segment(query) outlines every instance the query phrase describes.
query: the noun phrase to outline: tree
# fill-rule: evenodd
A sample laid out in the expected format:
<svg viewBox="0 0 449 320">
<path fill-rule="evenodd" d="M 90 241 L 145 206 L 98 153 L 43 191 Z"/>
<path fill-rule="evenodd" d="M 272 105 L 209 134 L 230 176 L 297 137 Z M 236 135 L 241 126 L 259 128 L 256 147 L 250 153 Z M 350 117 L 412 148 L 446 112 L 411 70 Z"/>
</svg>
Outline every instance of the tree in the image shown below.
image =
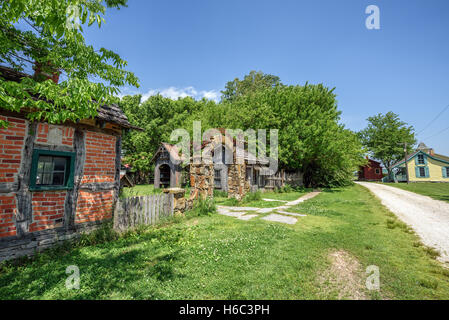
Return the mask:
<svg viewBox="0 0 449 320">
<path fill-rule="evenodd" d="M 21 72 L 26 66 L 32 66 L 48 73 L 60 73 L 64 80 L 57 84 L 50 80 L 45 80 L 35 77 L 25 78 L 19 83 L 0 78 L 0 108 L 18 112 L 26 108 L 29 120 L 41 120 L 53 123 L 59 123 L 69 120 L 75 121 L 79 119 L 95 116 L 99 105 L 112 102 L 114 94 L 118 93 L 118 87 L 125 85 L 138 86 L 138 81 L 134 74 L 123 69 L 128 64 L 117 54 L 104 48 L 96 50 L 91 45 L 87 45 L 83 37 L 83 26 L 90 26 L 95 22 L 100 27 L 104 20 L 103 16 L 107 8 L 118 8 L 126 6 L 126 0 L 2 0 L 0 4 L 0 63 L 8 65 Z M 7 124 L 3 122 L 0 126 Z"/>
<path fill-rule="evenodd" d="M 226 126 L 230 128 L 251 129 L 279 129 L 279 168 L 298 169 L 304 173 L 304 183 L 309 186 L 337 186 L 349 184 L 352 178 L 352 174 L 363 161 L 362 147 L 357 135 L 339 123 L 341 113 L 337 107 L 336 97 L 332 89 L 327 88 L 320 84 L 316 85 L 307 84 L 303 86 L 279 86 L 272 88 L 266 88 L 249 95 L 242 96 L 235 99 L 225 108 L 229 114 Z"/>
<path fill-rule="evenodd" d="M 416 143 L 413 126 L 409 126 L 404 122 L 400 120 L 398 115 L 392 112 L 389 112 L 384 115 L 382 114 L 378 114 L 367 119 L 368 125 L 365 129 L 359 132 L 359 135 L 363 144 L 372 155 L 374 158 L 379 159 L 387 169 L 390 177 L 391 171 L 390 167 L 396 162 L 404 158 L 404 143 L 407 143 L 407 151 L 409 155 Z"/>
<path fill-rule="evenodd" d="M 256 91 L 275 87 L 281 85 L 280 78 L 276 76 L 269 74 L 265 74 L 262 72 L 251 71 L 249 74 L 244 76 L 243 80 L 236 78 L 232 81 L 227 82 L 225 86 L 225 90 L 221 91 L 222 95 L 222 100 L 228 102 L 232 101 L 236 98 Z"/>
<path fill-rule="evenodd" d="M 157 95 L 149 97 L 147 101 L 141 102 L 141 95 L 134 96 L 126 96 L 121 99 L 120 105 L 131 123 L 144 129 L 143 131 L 139 131 L 133 130 L 125 134 L 123 140 L 123 147 L 126 152 L 125 155 L 126 162 L 129 163 L 138 174 L 141 181 L 146 181 L 153 168 L 152 158 L 162 142 L 172 143 L 169 139 L 172 131 L 178 128 L 185 128 L 191 131 L 193 119 L 201 119 L 202 110 L 208 109 L 212 109 L 216 102 L 205 100 L 197 101 L 190 97 L 181 98 L 177 100 L 174 100 Z"/>
</svg>

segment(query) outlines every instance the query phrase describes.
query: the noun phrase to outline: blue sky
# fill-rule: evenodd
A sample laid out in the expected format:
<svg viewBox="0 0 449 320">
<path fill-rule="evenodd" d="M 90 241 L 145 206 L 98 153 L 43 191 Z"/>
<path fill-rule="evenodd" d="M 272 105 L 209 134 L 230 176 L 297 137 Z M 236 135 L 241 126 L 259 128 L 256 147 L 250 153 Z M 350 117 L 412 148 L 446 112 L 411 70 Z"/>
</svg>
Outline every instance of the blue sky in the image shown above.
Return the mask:
<svg viewBox="0 0 449 320">
<path fill-rule="evenodd" d="M 105 47 L 119 53 L 129 64 L 128 69 L 136 73 L 141 83 L 140 89 L 124 88 L 123 93 L 139 92 L 147 96 L 158 91 L 172 97 L 187 95 L 212 98 L 217 97 L 227 81 L 243 76 L 253 69 L 279 76 L 284 84 L 322 83 L 335 89 L 343 121 L 350 129 L 359 130 L 366 126 L 366 118 L 377 113 L 395 112 L 419 132 L 449 104 L 449 1 L 423 0 L 339 0 L 276 1 L 254 0 L 128 0 L 128 8 L 108 11 L 105 23 L 100 29 L 93 27 L 87 29 L 86 41 L 96 47 Z M 438 153 L 449 155 L 449 129 L 437 135 L 449 125 L 449 110 L 418 135 L 418 140 L 424 142 Z M 365 26 L 365 7 L 376 4 L 380 10 L 380 30 L 368 30 Z"/>
</svg>

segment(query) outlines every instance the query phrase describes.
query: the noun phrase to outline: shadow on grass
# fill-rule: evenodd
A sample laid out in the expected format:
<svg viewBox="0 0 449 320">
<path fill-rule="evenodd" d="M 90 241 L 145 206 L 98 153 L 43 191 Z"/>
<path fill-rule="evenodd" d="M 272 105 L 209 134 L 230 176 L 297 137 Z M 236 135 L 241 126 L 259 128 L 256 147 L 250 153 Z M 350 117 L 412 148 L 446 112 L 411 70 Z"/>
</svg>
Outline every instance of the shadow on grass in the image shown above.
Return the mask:
<svg viewBox="0 0 449 320">
<path fill-rule="evenodd" d="M 164 298 L 157 289 L 166 282 L 185 277 L 181 273 L 174 271 L 182 253 L 180 248 L 168 247 L 162 243 L 149 246 L 141 243 L 146 240 L 142 238 L 139 248 L 134 247 L 127 241 L 118 241 L 86 248 L 75 248 L 68 255 L 56 257 L 49 255 L 38 256 L 35 260 L 24 266 L 14 266 L 4 267 L 0 273 L 0 299 L 116 299 L 130 298 L 135 299 L 159 299 Z M 65 283 L 70 274 L 66 274 L 66 268 L 71 265 L 78 266 L 80 274 L 80 290 L 66 290 Z"/>
</svg>

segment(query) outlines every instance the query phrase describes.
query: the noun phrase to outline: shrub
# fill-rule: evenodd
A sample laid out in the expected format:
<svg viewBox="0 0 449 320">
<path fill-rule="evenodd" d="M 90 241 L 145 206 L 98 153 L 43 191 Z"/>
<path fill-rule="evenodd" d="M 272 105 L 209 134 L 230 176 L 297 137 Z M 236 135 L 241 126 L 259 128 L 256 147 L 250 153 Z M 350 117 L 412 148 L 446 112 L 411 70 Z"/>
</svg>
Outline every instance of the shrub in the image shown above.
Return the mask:
<svg viewBox="0 0 449 320">
<path fill-rule="evenodd" d="M 214 213 L 216 213 L 217 209 L 215 203 L 213 199 L 207 198 L 205 199 L 199 199 L 194 202 L 193 207 L 192 209 L 187 212 L 186 211 L 186 215 L 193 216 L 205 216 L 205 215 L 209 216 Z"/>
<path fill-rule="evenodd" d="M 259 189 L 258 191 L 254 192 L 247 193 L 244 197 L 241 202 L 244 203 L 250 202 L 253 201 L 258 201 L 262 199 L 262 195 Z"/>
<path fill-rule="evenodd" d="M 215 198 L 216 197 L 228 197 L 228 193 L 224 191 L 220 190 L 214 190 L 213 194 Z"/>
<path fill-rule="evenodd" d="M 285 185 L 281 187 L 276 189 L 276 192 L 281 193 L 286 193 L 293 192 L 294 190 L 289 184 L 285 184 Z"/>
</svg>

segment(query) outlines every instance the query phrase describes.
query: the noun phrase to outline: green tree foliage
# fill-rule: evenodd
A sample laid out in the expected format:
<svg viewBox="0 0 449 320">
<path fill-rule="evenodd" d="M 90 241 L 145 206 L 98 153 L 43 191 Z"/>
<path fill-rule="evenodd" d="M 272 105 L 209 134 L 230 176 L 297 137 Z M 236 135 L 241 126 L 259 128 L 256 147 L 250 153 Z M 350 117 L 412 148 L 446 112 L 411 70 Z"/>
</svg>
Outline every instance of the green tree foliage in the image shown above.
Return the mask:
<svg viewBox="0 0 449 320">
<path fill-rule="evenodd" d="M 231 99 L 225 98 L 219 104 L 206 100 L 196 101 L 190 98 L 179 99 L 175 101 L 159 96 L 153 96 L 143 103 L 139 103 L 141 97 L 126 97 L 121 100 L 122 107 L 132 123 L 146 130 L 142 132 L 130 132 L 125 139 L 125 148 L 128 153 L 136 157 L 146 151 L 152 156 L 162 141 L 170 142 L 169 138 L 171 131 L 177 128 L 183 128 L 192 133 L 192 122 L 200 119 L 203 132 L 209 128 L 252 129 L 266 129 L 268 134 L 270 129 L 279 129 L 279 168 L 298 169 L 304 173 L 306 186 L 338 186 L 350 183 L 354 172 L 363 161 L 362 146 L 357 135 L 340 124 L 340 112 L 337 108 L 336 97 L 332 90 L 321 85 L 307 85 L 301 86 L 270 85 L 247 91 L 245 94 L 238 94 Z M 254 74 L 244 78 L 254 78 Z"/>
<path fill-rule="evenodd" d="M 25 78 L 19 83 L 5 80 L 0 77 L 0 108 L 12 111 L 28 110 L 28 119 L 34 120 L 38 119 L 54 123 L 60 123 L 68 119 L 74 120 L 95 116 L 99 104 L 111 103 L 119 87 L 125 85 L 138 86 L 138 81 L 134 74 L 123 69 L 128 64 L 118 54 L 104 48 L 97 50 L 92 46 L 86 44 L 83 35 L 83 27 L 90 26 L 95 23 L 100 27 L 105 21 L 103 17 L 107 8 L 119 8 L 126 5 L 126 0 L 1 0 L 0 5 L 0 63 L 8 65 L 21 72 L 27 66 L 39 66 L 46 73 L 61 73 L 61 81 L 58 85 L 51 81 L 35 78 Z"/>
<path fill-rule="evenodd" d="M 192 129 L 192 123 L 194 119 L 201 119 L 202 110 L 213 109 L 215 102 L 206 100 L 196 101 L 190 97 L 174 100 L 157 95 L 149 97 L 146 101 L 141 102 L 141 95 L 134 96 L 126 96 L 121 99 L 120 105 L 127 116 L 130 122 L 144 129 L 143 131 L 139 131 L 133 130 L 125 134 L 123 141 L 123 147 L 126 151 L 126 162 L 130 164 L 143 177 L 147 177 L 153 168 L 151 161 L 154 154 L 162 142 L 170 142 L 170 135 L 173 130 L 180 128 L 184 128 L 191 133 Z"/>
<path fill-rule="evenodd" d="M 244 76 L 243 80 L 236 78 L 232 81 L 227 82 L 225 86 L 225 90 L 221 92 L 223 101 L 232 101 L 237 98 L 241 96 L 247 95 L 254 92 L 271 88 L 281 85 L 280 78 L 276 76 L 269 74 L 265 74 L 262 72 L 251 71 L 249 74 Z"/>
<path fill-rule="evenodd" d="M 228 126 L 245 130 L 251 128 L 279 129 L 279 164 L 281 168 L 299 169 L 303 172 L 306 185 L 311 186 L 328 186 L 345 185 L 351 181 L 352 174 L 363 161 L 361 145 L 355 133 L 347 129 L 340 123 L 340 112 L 337 108 L 336 98 L 334 92 L 320 84 L 314 85 L 307 84 L 303 86 L 280 86 L 263 90 L 236 99 L 227 106 L 230 115 Z"/>
<path fill-rule="evenodd" d="M 378 114 L 367 119 L 368 125 L 365 129 L 359 132 L 359 135 L 363 144 L 372 155 L 374 158 L 381 160 L 383 165 L 387 168 L 390 175 L 391 173 L 390 166 L 404 157 L 404 143 L 407 143 L 407 150 L 410 155 L 416 142 L 413 126 L 408 126 L 408 124 L 400 120 L 399 116 L 391 111 L 385 114 Z"/>
</svg>

